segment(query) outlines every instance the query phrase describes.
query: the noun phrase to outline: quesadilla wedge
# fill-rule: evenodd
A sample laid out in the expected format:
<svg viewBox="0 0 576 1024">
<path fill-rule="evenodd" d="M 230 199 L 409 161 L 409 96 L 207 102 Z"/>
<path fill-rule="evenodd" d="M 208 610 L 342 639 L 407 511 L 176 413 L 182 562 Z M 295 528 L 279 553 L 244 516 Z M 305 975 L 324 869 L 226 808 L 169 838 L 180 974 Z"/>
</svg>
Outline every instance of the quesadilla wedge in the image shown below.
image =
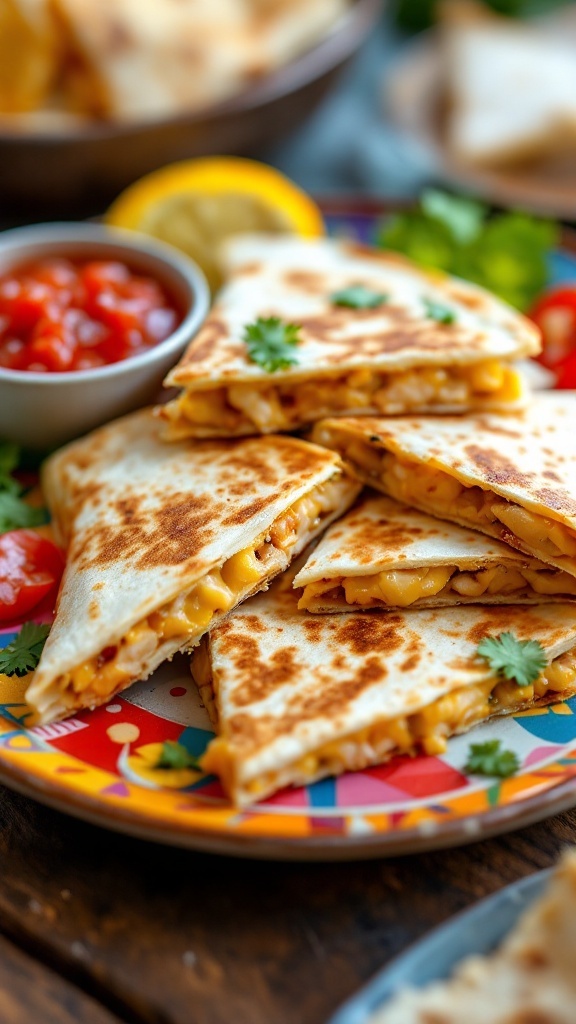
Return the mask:
<svg viewBox="0 0 576 1024">
<path fill-rule="evenodd" d="M 576 978 L 574 972 L 574 951 L 576 944 L 576 851 L 574 846 L 565 849 L 559 864 L 534 902 L 525 909 L 500 946 L 494 952 L 466 956 L 456 967 L 450 978 L 426 983 L 422 988 L 400 988 L 385 1005 L 368 1018 L 363 1017 L 365 1024 L 462 1024 L 463 1020 L 468 1024 L 573 1024 L 576 995 Z M 472 935 L 471 922 L 462 922 L 459 933 L 463 939 L 463 953 Z M 505 912 L 507 916 L 521 896 L 506 894 Z"/>
<path fill-rule="evenodd" d="M 183 388 L 181 395 L 158 411 L 166 423 L 166 439 L 188 436 L 230 436 L 293 430 L 328 415 L 422 412 L 465 412 L 472 408 L 508 408 L 522 401 L 523 381 L 511 361 L 540 351 L 539 331 L 525 317 L 479 287 L 438 272 L 426 272 L 402 256 L 340 241 L 267 235 L 238 237 L 228 244 L 225 264 L 230 276 L 206 322 L 165 383 Z"/>
<path fill-rule="evenodd" d="M 509 547 L 474 531 L 441 521 L 381 495 L 368 493 L 341 519 L 328 529 L 294 580 L 294 588 L 304 588 L 298 607 L 317 614 L 373 608 L 382 610 L 405 607 L 438 607 L 475 603 L 488 604 L 525 603 L 534 604 L 576 597 L 576 579 L 567 573 L 521 554 Z"/>
<path fill-rule="evenodd" d="M 463 607 L 377 614 L 372 612 L 310 617 L 298 611 L 293 567 L 275 582 L 267 595 L 252 598 L 206 636 L 192 657 L 192 672 L 219 735 L 210 743 L 201 763 L 205 770 L 219 775 L 226 792 L 238 806 L 245 806 L 289 785 L 307 784 L 323 777 L 382 763 L 399 753 L 441 753 L 449 737 L 493 716 L 509 714 L 554 702 L 576 693 L 576 621 L 573 605 Z M 536 639 L 543 647 L 545 665 L 533 683 L 523 686 L 495 674 L 477 650 L 482 638 L 509 632 L 519 641 Z"/>
<path fill-rule="evenodd" d="M 146 678 L 161 662 L 180 650 L 193 648 L 204 632 L 244 598 L 266 587 L 273 576 L 285 568 L 306 543 L 353 502 L 360 486 L 345 476 L 338 456 L 298 439 L 283 437 L 252 439 L 231 443 L 214 441 L 167 446 L 157 438 L 158 423 L 147 409 L 100 429 L 56 453 L 46 462 L 43 474 L 44 493 L 61 539 L 68 544 L 67 561 L 53 626 L 26 697 L 41 724 L 102 703 L 137 679 Z"/>
<path fill-rule="evenodd" d="M 394 498 L 440 518 L 479 530 L 555 567 L 576 576 L 576 392 L 555 392 L 532 397 L 529 408 L 514 417 L 490 414 L 476 415 L 456 419 L 452 417 L 383 419 L 370 417 L 327 420 L 316 425 L 311 439 L 341 453 L 359 478 Z"/>
</svg>

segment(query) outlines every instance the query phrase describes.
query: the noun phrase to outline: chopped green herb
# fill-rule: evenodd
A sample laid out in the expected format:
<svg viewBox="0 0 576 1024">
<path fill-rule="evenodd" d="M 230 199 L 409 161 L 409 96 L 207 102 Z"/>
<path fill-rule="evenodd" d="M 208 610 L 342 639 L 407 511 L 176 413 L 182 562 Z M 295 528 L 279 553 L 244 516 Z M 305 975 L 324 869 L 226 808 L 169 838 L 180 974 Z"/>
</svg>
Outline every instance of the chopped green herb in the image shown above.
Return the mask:
<svg viewBox="0 0 576 1024">
<path fill-rule="evenodd" d="M 386 294 L 377 292 L 361 284 L 355 284 L 341 290 L 332 294 L 330 298 L 333 305 L 357 309 L 372 309 L 377 308 L 387 302 L 388 298 Z"/>
<path fill-rule="evenodd" d="M 546 284 L 548 275 L 547 258 L 558 237 L 558 227 L 554 223 L 519 212 L 512 212 L 490 215 L 488 208 L 479 203 L 432 189 L 424 191 L 418 209 L 389 218 L 379 233 L 378 242 L 382 247 L 401 252 L 425 267 L 441 269 L 484 286 L 519 309 L 526 310 Z"/>
<path fill-rule="evenodd" d="M 10 676 L 15 675 L 20 677 L 35 669 L 38 663 L 48 635 L 50 631 L 50 626 L 29 622 L 23 625 L 19 633 L 7 646 L 0 650 L 0 672 Z"/>
<path fill-rule="evenodd" d="M 15 529 L 33 527 L 47 522 L 49 518 L 45 509 L 31 506 L 22 499 L 24 488 L 11 474 L 18 464 L 20 457 L 20 450 L 17 445 L 7 442 L 0 442 L 0 534 Z"/>
<path fill-rule="evenodd" d="M 177 741 L 168 740 L 163 742 L 161 752 L 158 760 L 154 766 L 156 768 L 177 770 L 190 769 L 201 771 L 197 757 L 191 754 L 185 746 Z"/>
<path fill-rule="evenodd" d="M 16 469 L 20 460 L 20 450 L 18 446 L 11 442 L 4 441 L 0 443 L 0 479 L 3 483 L 4 478 L 9 478 L 11 473 Z"/>
<path fill-rule="evenodd" d="M 463 770 L 469 774 L 475 774 L 505 778 L 514 774 L 519 769 L 519 759 L 513 751 L 507 750 L 501 750 L 501 741 L 497 739 L 480 744 L 473 744 L 469 745 L 468 760 Z"/>
<path fill-rule="evenodd" d="M 34 527 L 48 522 L 48 515 L 45 509 L 32 506 L 23 501 L 17 494 L 5 490 L 0 492 L 0 534 L 14 529 Z"/>
<path fill-rule="evenodd" d="M 422 300 L 425 308 L 426 315 L 430 318 L 441 324 L 449 325 L 455 323 L 456 316 L 453 310 L 441 303 L 425 296 Z"/>
<path fill-rule="evenodd" d="M 478 655 L 486 660 L 493 671 L 507 679 L 512 679 L 521 687 L 528 686 L 536 680 L 546 665 L 546 653 L 539 641 L 531 640 L 520 641 L 511 632 L 501 633 L 498 637 L 487 637 L 482 640 L 477 649 Z"/>
<path fill-rule="evenodd" d="M 256 363 L 268 372 L 272 372 L 292 365 L 296 365 L 298 361 L 290 350 L 300 342 L 299 326 L 295 324 L 284 322 L 275 316 L 266 319 L 258 318 L 255 322 L 245 326 L 243 339 L 247 347 L 250 360 Z"/>
</svg>

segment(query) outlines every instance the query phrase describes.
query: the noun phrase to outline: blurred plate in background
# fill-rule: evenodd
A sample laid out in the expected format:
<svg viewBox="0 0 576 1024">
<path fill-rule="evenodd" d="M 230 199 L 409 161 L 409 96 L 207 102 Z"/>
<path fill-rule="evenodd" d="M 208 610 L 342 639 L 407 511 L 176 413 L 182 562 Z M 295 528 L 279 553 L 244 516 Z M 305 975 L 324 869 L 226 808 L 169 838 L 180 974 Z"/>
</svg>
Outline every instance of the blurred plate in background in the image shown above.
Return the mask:
<svg viewBox="0 0 576 1024">
<path fill-rule="evenodd" d="M 576 176 L 573 157 L 555 158 L 530 166 L 493 169 L 474 167 L 458 160 L 449 150 L 445 141 L 446 99 L 444 88 L 443 61 L 438 32 L 432 29 L 409 44 L 390 70 L 385 83 L 385 102 L 387 113 L 396 127 L 405 132 L 430 159 L 430 176 L 483 198 L 497 205 L 519 208 L 567 220 L 576 220 Z"/>
<path fill-rule="evenodd" d="M 51 217 L 92 212 L 105 205 L 126 185 L 159 166 L 189 157 L 219 153 L 248 154 L 286 135 L 300 123 L 322 99 L 340 71 L 361 45 L 383 10 L 383 0 L 353 0 L 349 11 L 319 44 L 232 99 L 204 110 L 161 121 L 129 124 L 98 121 L 79 125 L 77 129 L 53 130 L 43 133 L 0 131 L 0 186 L 5 202 L 27 204 L 24 213 L 27 219 L 36 211 L 46 210 Z"/>
</svg>

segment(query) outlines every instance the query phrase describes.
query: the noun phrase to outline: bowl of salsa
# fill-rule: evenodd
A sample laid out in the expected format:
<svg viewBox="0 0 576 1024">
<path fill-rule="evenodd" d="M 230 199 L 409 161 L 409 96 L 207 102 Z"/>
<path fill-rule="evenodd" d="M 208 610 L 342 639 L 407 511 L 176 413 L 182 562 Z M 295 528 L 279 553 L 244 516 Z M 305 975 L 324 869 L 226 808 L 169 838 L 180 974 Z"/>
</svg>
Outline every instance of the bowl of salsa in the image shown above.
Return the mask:
<svg viewBox="0 0 576 1024">
<path fill-rule="evenodd" d="M 72 224 L 43 224 L 0 233 L 0 436 L 31 448 L 49 449 L 155 399 L 168 370 L 174 365 L 203 322 L 209 307 L 209 291 L 202 273 L 195 263 L 175 249 L 136 234 L 86 223 Z"/>
</svg>

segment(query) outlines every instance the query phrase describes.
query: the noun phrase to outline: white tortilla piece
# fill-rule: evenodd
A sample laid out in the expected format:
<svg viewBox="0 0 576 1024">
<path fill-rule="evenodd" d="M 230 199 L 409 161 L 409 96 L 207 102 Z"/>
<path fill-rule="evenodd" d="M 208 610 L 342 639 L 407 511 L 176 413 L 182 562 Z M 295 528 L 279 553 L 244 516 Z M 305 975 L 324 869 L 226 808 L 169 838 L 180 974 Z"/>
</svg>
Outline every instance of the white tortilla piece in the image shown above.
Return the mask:
<svg viewBox="0 0 576 1024">
<path fill-rule="evenodd" d="M 461 604 L 541 603 L 575 599 L 576 581 L 573 576 L 519 553 L 508 546 L 474 531 L 434 518 L 384 496 L 368 492 L 348 513 L 328 529 L 294 580 L 294 588 L 305 588 L 299 607 L 317 613 L 403 607 L 443 607 Z"/>
<path fill-rule="evenodd" d="M 573 1024 L 576 998 L 576 977 L 573 966 L 573 952 L 576 945 L 576 853 L 573 846 L 565 851 L 544 893 L 523 915 L 499 948 L 489 956 L 472 956 L 463 961 L 450 979 L 432 983 L 419 990 L 405 990 L 398 993 L 387 1006 L 370 1017 L 366 1024 L 460 1024 L 537 1024 Z"/>
<path fill-rule="evenodd" d="M 511 362 L 540 350 L 539 331 L 526 318 L 481 288 L 445 274 L 423 270 L 402 256 L 332 239 L 310 240 L 287 236 L 257 235 L 233 238 L 226 249 L 226 266 L 230 276 L 206 321 L 177 366 L 169 373 L 166 384 L 185 389 L 180 397 L 158 411 L 167 422 L 167 436 L 231 436 L 296 429 L 323 416 L 376 413 L 395 415 L 408 411 L 435 412 L 464 412 L 474 407 L 510 408 L 524 401 L 523 384 Z M 251 359 L 243 337 L 248 324 L 273 317 L 299 326 L 299 342 L 288 351 L 294 363 L 270 372 Z M 378 308 L 348 308 L 335 303 L 334 295 L 357 284 L 384 298 Z M 442 323 L 429 314 L 429 301 L 454 315 L 454 322 Z"/>
<path fill-rule="evenodd" d="M 43 489 L 61 537 L 68 543 L 67 561 L 53 625 L 26 697 L 42 724 L 102 702 L 137 679 L 147 677 L 157 665 L 177 651 L 192 648 L 207 629 L 240 601 L 268 584 L 316 534 L 355 499 L 360 485 L 344 476 L 338 456 L 294 438 L 253 439 L 237 443 L 205 442 L 167 446 L 157 438 L 157 423 L 149 410 L 143 410 L 102 428 L 59 451 L 48 460 L 43 471 Z"/>
<path fill-rule="evenodd" d="M 576 576 L 576 392 L 565 391 L 534 395 L 528 408 L 513 417 L 494 414 L 471 414 L 465 418 L 441 417 L 354 418 L 326 420 L 316 425 L 310 438 L 343 454 L 359 477 L 375 488 L 430 514 L 486 533 L 542 561 Z"/>
<path fill-rule="evenodd" d="M 468 730 L 476 721 L 553 702 L 576 691 L 576 619 L 572 605 L 469 607 L 397 612 L 310 616 L 298 611 L 296 594 L 292 588 L 294 567 L 275 581 L 268 594 L 250 599 L 208 634 L 193 657 L 192 671 L 218 732 L 203 758 L 203 769 L 218 774 L 227 793 L 238 806 L 247 806 L 283 787 L 308 783 L 323 777 L 382 763 L 398 753 L 411 753 L 422 747 L 430 754 L 443 751 L 447 736 Z M 517 639 L 540 640 L 550 661 L 563 657 L 550 672 L 552 687 L 540 681 L 523 689 L 514 682 L 500 682 L 476 651 L 481 638 L 511 631 Z"/>
</svg>

